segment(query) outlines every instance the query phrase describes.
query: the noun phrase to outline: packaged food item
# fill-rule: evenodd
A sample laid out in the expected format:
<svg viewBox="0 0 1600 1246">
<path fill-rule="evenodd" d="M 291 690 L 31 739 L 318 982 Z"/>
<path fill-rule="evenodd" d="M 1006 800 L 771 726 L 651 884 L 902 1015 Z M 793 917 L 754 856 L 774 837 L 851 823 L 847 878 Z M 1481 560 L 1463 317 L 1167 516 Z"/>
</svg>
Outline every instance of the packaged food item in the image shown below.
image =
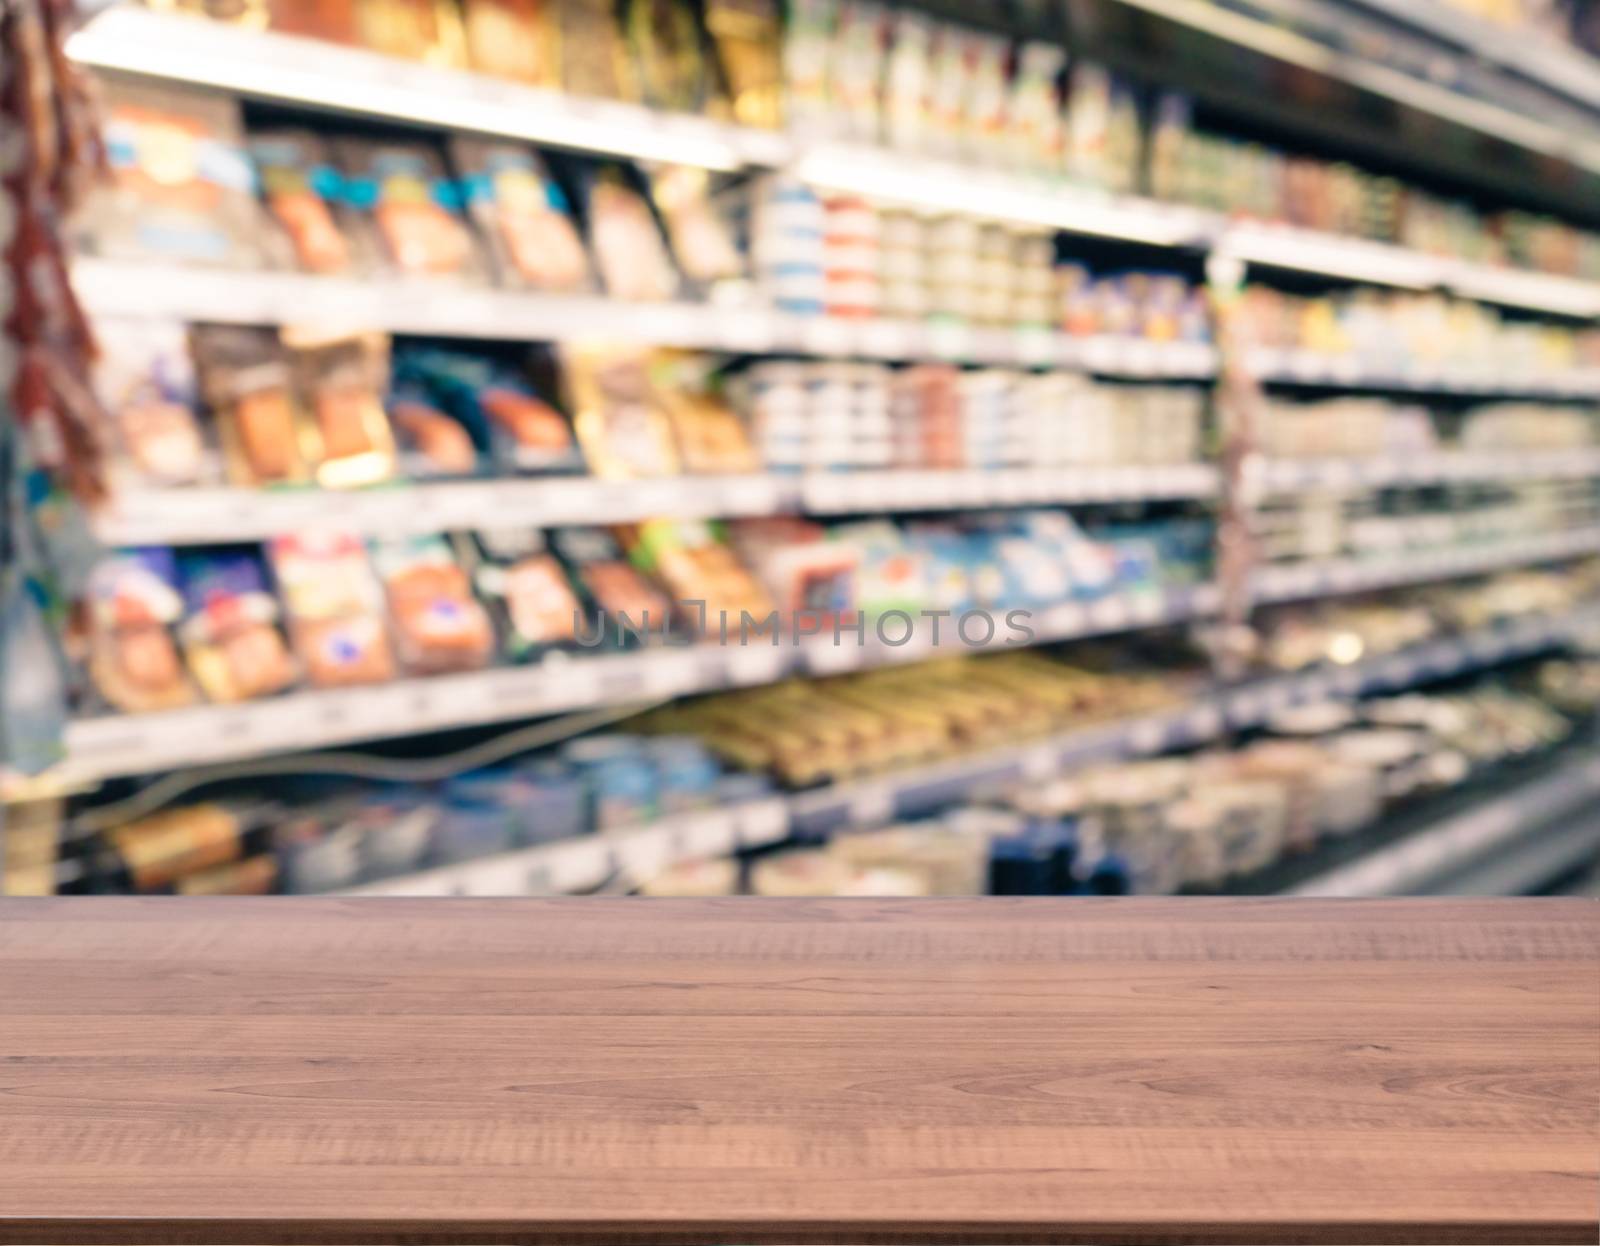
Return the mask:
<svg viewBox="0 0 1600 1246">
<path fill-rule="evenodd" d="M 969 111 L 976 49 L 973 31 L 953 25 L 943 24 L 936 27 L 932 58 L 931 86 L 929 98 L 932 127 L 932 149 L 939 155 L 954 158 L 960 157 L 967 143 Z"/>
<path fill-rule="evenodd" d="M 171 886 L 183 877 L 234 862 L 241 854 L 243 825 L 237 813 L 220 804 L 206 803 L 156 813 L 111 829 L 105 837 L 115 858 L 114 869 L 124 877 L 128 886 L 137 891 L 152 891 Z"/>
<path fill-rule="evenodd" d="M 677 293 L 677 279 L 656 221 L 646 201 L 620 165 L 606 165 L 593 172 L 587 184 L 587 220 L 594 257 L 607 293 L 616 298 L 632 301 L 664 301 Z"/>
<path fill-rule="evenodd" d="M 713 43 L 734 119 L 738 124 L 776 129 L 783 124 L 783 87 L 780 55 L 781 39 L 778 13 L 774 0 L 706 0 L 704 11 L 705 26 Z"/>
<path fill-rule="evenodd" d="M 77 224 L 84 250 L 107 257 L 249 268 L 259 266 L 260 211 L 254 195 L 255 177 L 243 140 L 238 101 L 214 94 L 191 92 L 119 79 L 105 84 L 105 145 L 111 172 L 109 182 L 90 197 Z"/>
<path fill-rule="evenodd" d="M 356 10 L 359 0 L 267 0 L 270 27 L 275 31 L 344 44 L 354 44 L 360 42 Z"/>
<path fill-rule="evenodd" d="M 476 475 L 482 470 L 487 446 L 487 432 L 481 445 L 461 422 L 435 405 L 425 391 L 413 386 L 400 386 L 389 396 L 387 410 L 398 440 L 401 471 L 409 478 Z"/>
<path fill-rule="evenodd" d="M 884 42 L 887 23 L 884 8 L 870 0 L 840 0 L 834 32 L 829 68 L 830 106 L 834 116 L 834 127 L 841 137 L 868 143 L 877 143 L 881 130 L 881 84 L 884 72 Z"/>
<path fill-rule="evenodd" d="M 352 270 L 352 253 L 335 210 L 343 186 L 319 137 L 305 130 L 275 129 L 252 132 L 249 144 L 269 218 L 278 226 L 280 243 L 279 267 L 297 267 L 310 273 L 341 274 Z"/>
<path fill-rule="evenodd" d="M 560 35 L 555 4 L 548 0 L 463 0 L 462 6 L 467 48 L 472 67 L 482 72 L 543 87 L 560 86 Z"/>
<path fill-rule="evenodd" d="M 613 0 L 555 0 L 559 15 L 562 86 L 573 95 L 610 98 L 633 101 L 638 95 L 631 64 L 617 22 Z"/>
<path fill-rule="evenodd" d="M 282 338 L 291 353 L 298 387 L 315 435 L 314 459 L 317 482 L 328 487 L 364 486 L 393 476 L 395 467 L 395 444 L 381 396 L 389 374 L 389 341 L 382 333 L 325 335 L 315 330 L 285 327 Z"/>
<path fill-rule="evenodd" d="M 474 569 L 473 582 L 480 594 L 493 605 L 506 651 L 518 661 L 550 648 L 568 645 L 575 639 L 584 619 L 584 609 L 557 558 L 550 552 L 542 534 L 536 530 L 485 529 L 466 539 Z"/>
<path fill-rule="evenodd" d="M 1013 161 L 1020 169 L 1054 171 L 1062 166 L 1065 136 L 1060 85 L 1066 62 L 1065 50 L 1057 45 L 1038 42 L 1026 42 L 1018 50 L 1016 73 L 1011 85 L 1007 111 Z"/>
<path fill-rule="evenodd" d="M 275 856 L 265 854 L 186 874 L 176 882 L 174 889 L 179 896 L 259 896 L 273 893 L 277 879 L 277 862 Z"/>
<path fill-rule="evenodd" d="M 389 55 L 449 67 L 464 67 L 467 62 L 465 37 L 456 0 L 356 0 L 359 38 L 367 48 Z"/>
<path fill-rule="evenodd" d="M 623 25 L 632 57 L 641 102 L 666 109 L 684 112 L 700 112 L 704 107 L 708 87 L 705 61 L 700 44 L 696 11 L 684 0 L 624 0 Z"/>
<path fill-rule="evenodd" d="M 570 571 L 599 621 L 594 639 L 582 638 L 586 646 L 608 640 L 626 643 L 642 632 L 661 632 L 672 618 L 672 605 L 666 596 L 639 573 L 624 555 L 615 536 L 602 529 L 577 527 L 553 531 L 550 543 Z"/>
<path fill-rule="evenodd" d="M 236 485 L 249 486 L 305 480 L 308 476 L 304 426 L 294 394 L 291 371 L 285 350 L 272 330 L 238 326 L 201 325 L 191 328 L 190 340 L 203 394 L 217 423 L 229 479 Z"/>
<path fill-rule="evenodd" d="M 561 353 L 575 432 L 593 474 L 605 479 L 623 479 L 677 474 L 678 462 L 670 424 L 650 380 L 649 351 L 639 348 L 568 344 Z"/>
<path fill-rule="evenodd" d="M 141 484 L 164 486 L 188 484 L 213 476 L 216 466 L 203 441 L 195 411 L 198 400 L 195 375 L 184 326 L 178 322 L 144 318 L 101 317 L 95 324 L 101 354 L 96 367 L 96 389 L 113 421 L 116 441 L 129 476 Z"/>
<path fill-rule="evenodd" d="M 816 192 L 802 182 L 773 173 L 760 179 L 755 188 L 751 229 L 752 256 L 764 294 L 778 310 L 800 314 L 817 314 L 823 311 L 826 292 L 824 257 L 825 210 Z"/>
<path fill-rule="evenodd" d="M 678 266 L 688 280 L 701 288 L 702 296 L 719 303 L 748 299 L 750 292 L 746 263 L 737 246 L 731 225 L 712 198 L 710 175 L 706 170 L 684 166 L 660 166 L 650 174 L 651 197 L 666 229 Z"/>
<path fill-rule="evenodd" d="M 931 110 L 934 24 L 926 14 L 907 9 L 894 12 L 892 19 L 892 34 L 886 67 L 883 126 L 884 138 L 889 146 L 908 152 L 922 152 L 933 146 L 934 125 Z"/>
<path fill-rule="evenodd" d="M 537 396 L 523 377 L 497 360 L 438 349 L 407 350 L 395 374 L 399 383 L 419 385 L 472 434 L 475 442 L 492 446 L 496 457 L 517 471 L 541 473 L 579 471 L 584 467 L 570 426 L 560 412 Z"/>
<path fill-rule="evenodd" d="M 423 673 L 475 669 L 486 664 L 493 650 L 493 631 L 486 611 L 473 595 L 470 580 L 442 536 L 376 540 L 372 546 L 373 563 L 383 583 L 400 661 L 409 673 Z"/>
<path fill-rule="evenodd" d="M 970 50 L 971 65 L 964 131 L 964 152 L 968 159 L 986 163 L 1003 161 L 1008 135 L 1008 69 L 1009 45 L 1003 37 L 975 34 L 971 35 Z"/>
<path fill-rule="evenodd" d="M 394 660 L 382 613 L 382 594 L 360 537 L 353 533 L 323 532 L 280 536 L 269 542 L 269 557 L 286 612 L 290 637 L 309 682 L 316 687 L 335 687 L 386 681 L 394 677 Z"/>
<path fill-rule="evenodd" d="M 568 200 L 537 154 L 526 146 L 457 135 L 451 141 L 451 160 L 462 181 L 467 209 L 486 240 L 500 281 L 509 286 L 570 293 L 587 289 L 590 284 L 589 260 L 571 216 Z"/>
<path fill-rule="evenodd" d="M 1070 71 L 1065 140 L 1065 165 L 1069 176 L 1088 185 L 1107 185 L 1113 102 L 1113 83 L 1111 75 L 1104 67 L 1090 62 L 1077 62 Z"/>
<path fill-rule="evenodd" d="M 266 27 L 270 16 L 268 0 L 147 0 L 146 6 L 157 11 L 187 13 L 204 16 L 212 20 L 258 30 Z"/>
<path fill-rule="evenodd" d="M 195 694 L 186 677 L 171 629 L 181 614 L 182 602 L 176 587 L 176 559 L 171 549 L 150 548 L 126 551 L 100 562 L 91 572 L 86 588 L 90 676 L 107 703 L 127 713 L 167 709 L 192 703 Z"/>
<path fill-rule="evenodd" d="M 598 832 L 637 826 L 653 819 L 658 811 L 658 794 L 655 769 L 644 751 L 643 741 L 633 736 L 617 734 L 591 736 L 571 741 L 562 748 L 562 759 L 574 768 L 583 780 L 590 798 L 591 824 Z"/>
<path fill-rule="evenodd" d="M 190 554 L 179 560 L 178 570 L 187 615 L 180 629 L 189 669 L 207 698 L 216 702 L 233 702 L 269 695 L 287 687 L 297 675 L 278 625 L 279 605 L 267 587 L 264 569 L 254 553 Z"/>
<path fill-rule="evenodd" d="M 782 74 L 787 96 L 787 107 L 791 124 L 802 136 L 813 136 L 829 128 L 833 40 L 840 0 L 790 0 L 786 7 L 786 19 L 782 49 Z"/>
<path fill-rule="evenodd" d="M 775 600 L 784 619 L 805 617 L 808 628 L 814 622 L 820 631 L 831 631 L 837 623 L 851 621 L 857 608 L 856 574 L 858 563 L 857 551 L 851 544 L 829 541 L 827 530 L 820 524 L 790 516 L 735 521 L 730 527 L 732 542 L 743 562 L 749 566 Z"/>
<path fill-rule="evenodd" d="M 699 474 L 750 473 L 762 468 L 745 425 L 722 394 L 712 389 L 711 362 L 707 357 L 691 353 L 664 350 L 653 353 L 649 364 L 652 389 L 657 394 L 670 421 L 680 464 L 685 472 Z"/>
<path fill-rule="evenodd" d="M 623 530 L 623 540 L 635 565 L 665 585 L 684 622 L 696 627 L 703 623 L 708 633 L 719 633 L 725 621 L 730 630 L 739 628 L 744 614 L 758 621 L 766 619 L 775 608 L 769 595 L 742 564 L 728 544 L 722 526 L 695 520 L 652 520 Z M 688 603 L 703 602 L 703 608 Z"/>
<path fill-rule="evenodd" d="M 345 198 L 351 209 L 352 231 L 358 233 L 370 264 L 404 276 L 449 277 L 475 281 L 484 279 L 484 270 L 474 239 L 458 207 L 459 193 L 448 177 L 440 153 L 426 144 L 348 138 L 335 142 L 335 154 L 345 186 Z"/>
</svg>

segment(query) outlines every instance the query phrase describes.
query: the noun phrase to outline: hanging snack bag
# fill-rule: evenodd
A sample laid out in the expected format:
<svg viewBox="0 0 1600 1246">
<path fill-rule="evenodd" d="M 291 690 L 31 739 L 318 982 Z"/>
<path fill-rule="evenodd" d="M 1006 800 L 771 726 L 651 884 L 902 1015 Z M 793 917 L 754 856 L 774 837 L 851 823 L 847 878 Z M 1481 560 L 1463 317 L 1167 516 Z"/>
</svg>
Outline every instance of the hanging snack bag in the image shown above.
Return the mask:
<svg viewBox="0 0 1600 1246">
<path fill-rule="evenodd" d="M 126 713 L 168 709 L 193 703 L 195 693 L 187 680 L 171 628 L 181 614 L 182 600 L 176 589 L 176 559 L 170 549 L 150 548 L 123 552 L 101 562 L 90 574 L 86 588 L 90 676 L 107 703 Z"/>
<path fill-rule="evenodd" d="M 292 355 L 298 391 L 316 433 L 315 471 L 318 482 L 327 487 L 353 487 L 371 484 L 394 476 L 396 455 L 393 435 L 381 398 L 389 373 L 389 344 L 386 335 L 375 333 L 326 336 L 310 330 L 284 328 L 283 338 Z"/>
<path fill-rule="evenodd" d="M 518 471 L 542 473 L 583 471 L 583 463 L 569 424 L 559 411 L 536 395 L 526 381 L 494 360 L 443 350 L 407 351 L 397 372 L 397 381 L 421 383 L 440 405 L 472 433 L 476 442 L 493 446 L 496 457 Z"/>
<path fill-rule="evenodd" d="M 372 547 L 373 562 L 383 584 L 401 663 L 409 673 L 420 674 L 476 669 L 486 664 L 492 654 L 494 637 L 488 614 L 473 595 L 470 580 L 441 536 L 376 540 Z"/>
<path fill-rule="evenodd" d="M 783 92 L 780 25 L 775 0 L 705 0 L 705 25 L 714 45 L 721 74 L 730 101 L 733 118 L 738 124 L 775 129 L 783 124 Z"/>
<path fill-rule="evenodd" d="M 470 230 L 459 209 L 459 191 L 448 178 L 440 154 L 427 144 L 348 139 L 336 142 L 335 151 L 353 224 L 372 266 L 403 276 L 447 277 L 478 281 L 486 275 Z"/>
<path fill-rule="evenodd" d="M 553 0 L 559 12 L 561 76 L 563 88 L 573 95 L 634 101 L 638 98 L 632 70 L 617 22 L 613 0 Z"/>
<path fill-rule="evenodd" d="M 187 555 L 178 562 L 186 615 L 180 630 L 189 669 L 206 696 L 213 702 L 235 702 L 278 693 L 293 681 L 297 673 L 278 625 L 279 605 L 267 588 L 264 569 L 255 554 L 234 553 L 219 555 Z"/>
<path fill-rule="evenodd" d="M 649 363 L 652 387 L 669 419 L 683 471 L 695 474 L 751 473 L 761 471 L 761 462 L 752 445 L 746 427 L 723 395 L 712 388 L 710 358 L 687 352 L 662 350 L 654 352 Z"/>
<path fill-rule="evenodd" d="M 167 486 L 190 484 L 214 474 L 216 464 L 204 445 L 196 415 L 196 382 L 184 326 L 178 322 L 135 318 L 104 317 L 95 322 L 101 352 L 96 367 L 96 389 L 114 424 L 121 463 L 132 480 L 145 485 Z"/>
<path fill-rule="evenodd" d="M 522 145 L 457 135 L 450 143 L 451 160 L 461 180 L 467 210 L 486 241 L 501 285 L 573 294 L 590 287 L 590 262 L 572 219 L 569 202 L 535 151 Z"/>
<path fill-rule="evenodd" d="M 276 265 L 321 274 L 343 274 L 353 270 L 352 252 L 335 210 L 342 192 L 342 179 L 332 166 L 322 141 L 308 130 L 269 130 L 251 133 L 250 147 L 269 217 L 279 228 Z"/>
<path fill-rule="evenodd" d="M 382 613 L 382 595 L 360 536 L 343 531 L 280 536 L 269 543 L 269 557 L 287 614 L 289 635 L 310 683 L 316 687 L 339 687 L 387 681 L 394 677 L 394 660 Z"/>
<path fill-rule="evenodd" d="M 650 176 L 651 196 L 671 241 L 672 252 L 682 273 L 704 292 L 702 296 L 719 303 L 747 301 L 751 295 L 747 264 L 735 241 L 734 230 L 713 196 L 708 171 L 685 166 L 660 166 Z"/>
<path fill-rule="evenodd" d="M 191 348 L 199 374 L 201 390 L 217 422 L 229 479 L 235 485 L 248 486 L 303 481 L 308 477 L 302 423 L 293 392 L 292 376 L 285 350 L 272 330 L 235 326 L 202 325 L 191 328 Z"/>
<path fill-rule="evenodd" d="M 631 301 L 665 301 L 677 294 L 678 281 L 655 218 L 643 196 L 621 166 L 609 165 L 592 172 L 587 185 L 587 223 L 594 256 L 606 292 L 615 298 Z"/>
<path fill-rule="evenodd" d="M 707 71 L 699 37 L 696 12 L 685 0 L 624 0 L 623 24 L 642 103 L 669 110 L 695 113 L 703 110 L 707 95 Z"/>
<path fill-rule="evenodd" d="M 483 530 L 470 539 L 476 567 L 473 581 L 480 594 L 494 606 L 507 654 L 520 661 L 553 647 L 570 646 L 583 622 L 584 610 L 557 558 L 548 549 L 543 534 L 536 530 Z"/>
<path fill-rule="evenodd" d="M 568 568 L 597 620 L 597 633 L 619 643 L 632 642 L 640 632 L 661 633 L 672 617 L 672 606 L 668 598 L 626 559 L 615 537 L 604 529 L 587 527 L 557 529 L 551 535 L 551 545 Z"/>
<path fill-rule="evenodd" d="M 260 221 L 253 170 L 243 141 L 238 102 L 224 97 L 118 80 L 106 84 L 104 139 L 111 176 L 108 184 L 91 195 L 79 224 L 85 251 L 114 258 L 251 268 L 259 266 Z"/>
<path fill-rule="evenodd" d="M 627 479 L 677 474 L 678 466 L 670 425 L 650 381 L 648 351 L 640 348 L 568 344 L 562 353 L 569 405 L 580 446 L 594 475 L 604 479 Z"/>
<path fill-rule="evenodd" d="M 554 4 L 549 0 L 464 0 L 462 5 L 467 47 L 472 67 L 482 72 L 543 87 L 559 87 L 559 35 Z"/>
</svg>

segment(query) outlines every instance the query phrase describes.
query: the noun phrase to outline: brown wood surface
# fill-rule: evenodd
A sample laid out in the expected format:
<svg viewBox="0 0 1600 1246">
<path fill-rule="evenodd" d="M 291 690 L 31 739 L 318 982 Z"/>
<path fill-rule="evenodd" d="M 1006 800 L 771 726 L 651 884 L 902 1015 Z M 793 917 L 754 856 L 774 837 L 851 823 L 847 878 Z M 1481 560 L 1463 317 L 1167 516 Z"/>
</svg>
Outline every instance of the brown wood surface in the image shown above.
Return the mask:
<svg viewBox="0 0 1600 1246">
<path fill-rule="evenodd" d="M 59 900 L 0 902 L 0 1242 L 747 1242 L 1596 1242 L 1600 1215 L 1600 905 L 1586 901 L 719 901 Z"/>
</svg>

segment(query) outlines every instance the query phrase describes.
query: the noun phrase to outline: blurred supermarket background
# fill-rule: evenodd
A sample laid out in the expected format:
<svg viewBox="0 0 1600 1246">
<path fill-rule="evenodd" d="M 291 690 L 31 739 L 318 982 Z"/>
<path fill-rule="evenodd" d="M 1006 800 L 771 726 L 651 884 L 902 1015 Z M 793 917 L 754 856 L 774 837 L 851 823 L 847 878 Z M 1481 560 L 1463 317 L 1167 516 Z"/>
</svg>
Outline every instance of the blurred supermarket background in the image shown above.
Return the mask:
<svg viewBox="0 0 1600 1246">
<path fill-rule="evenodd" d="M 1600 890 L 1600 6 L 1577 0 L 171 0 L 142 5 L 3 0 L 0 16 L 0 892 L 239 894 L 1521 894 Z"/>
</svg>

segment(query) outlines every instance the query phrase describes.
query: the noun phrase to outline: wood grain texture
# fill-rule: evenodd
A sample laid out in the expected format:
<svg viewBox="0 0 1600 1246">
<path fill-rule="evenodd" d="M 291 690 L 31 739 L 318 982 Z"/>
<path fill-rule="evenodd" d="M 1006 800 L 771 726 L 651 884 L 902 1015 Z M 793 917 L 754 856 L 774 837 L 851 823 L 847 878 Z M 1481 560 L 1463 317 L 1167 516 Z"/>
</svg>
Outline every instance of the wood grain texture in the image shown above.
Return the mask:
<svg viewBox="0 0 1600 1246">
<path fill-rule="evenodd" d="M 1581 901 L 1068 900 L 1064 901 L 58 900 L 0 902 L 0 1242 L 289 1243 L 1596 1242 L 1600 1220 L 1600 904 Z"/>
</svg>

